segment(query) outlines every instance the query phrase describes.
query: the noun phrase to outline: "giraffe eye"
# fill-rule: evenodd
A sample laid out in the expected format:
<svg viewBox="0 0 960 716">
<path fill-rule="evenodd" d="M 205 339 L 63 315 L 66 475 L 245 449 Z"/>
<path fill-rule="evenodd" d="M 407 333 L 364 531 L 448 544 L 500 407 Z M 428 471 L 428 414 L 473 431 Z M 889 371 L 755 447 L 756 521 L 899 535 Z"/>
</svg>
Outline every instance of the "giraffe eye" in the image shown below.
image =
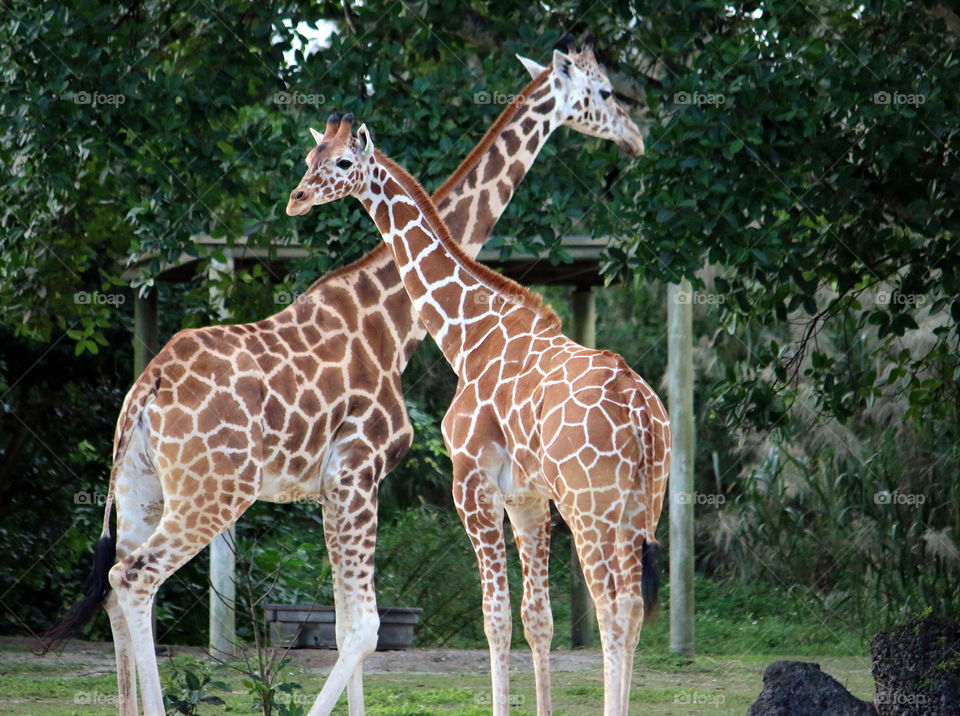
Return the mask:
<svg viewBox="0 0 960 716">
<path fill-rule="evenodd" d="M 335 163 L 337 167 L 343 169 L 348 169 L 352 166 L 352 162 L 347 159 L 341 159 Z"/>
<path fill-rule="evenodd" d="M 604 101 L 608 99 L 612 96 L 612 90 L 603 89 L 598 92 Z"/>
</svg>

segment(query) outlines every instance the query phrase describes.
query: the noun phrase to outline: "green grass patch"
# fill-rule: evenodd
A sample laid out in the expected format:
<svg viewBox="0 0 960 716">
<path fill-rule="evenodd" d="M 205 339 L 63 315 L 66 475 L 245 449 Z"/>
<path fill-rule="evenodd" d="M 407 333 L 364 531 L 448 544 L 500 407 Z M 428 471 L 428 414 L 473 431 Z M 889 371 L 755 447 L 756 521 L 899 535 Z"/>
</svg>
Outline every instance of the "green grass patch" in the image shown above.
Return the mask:
<svg viewBox="0 0 960 716">
<path fill-rule="evenodd" d="M 760 692 L 762 671 L 770 661 L 791 656 L 750 653 L 738 656 L 705 655 L 690 659 L 637 657 L 632 702 L 638 711 L 675 716 L 702 716 L 706 708 L 712 716 L 742 715 Z M 89 716 L 116 713 L 116 685 L 114 675 L 90 675 L 91 664 L 62 661 L 57 663 L 41 662 L 31 652 L 6 651 L 0 664 L 0 712 L 28 716 Z M 368 716 L 488 716 L 490 712 L 490 686 L 487 672 L 447 674 L 374 674 L 365 676 L 365 697 Z M 603 688 L 600 668 L 553 672 L 554 716 L 596 716 L 602 712 Z M 813 659 L 860 698 L 872 699 L 873 691 L 866 652 L 855 656 L 824 656 Z M 226 701 L 225 706 L 201 706 L 200 715 L 251 714 L 252 698 L 244 691 L 236 671 L 224 666 L 213 666 L 214 677 L 231 685 L 231 693 L 214 692 Z M 512 716 L 533 716 L 536 710 L 533 676 L 528 669 L 511 676 Z M 291 696 L 294 703 L 308 709 L 323 683 L 324 675 L 292 667 L 289 677 L 303 686 Z M 99 671 L 108 652 L 92 656 Z M 346 714 L 345 696 L 334 711 L 337 716 Z"/>
</svg>

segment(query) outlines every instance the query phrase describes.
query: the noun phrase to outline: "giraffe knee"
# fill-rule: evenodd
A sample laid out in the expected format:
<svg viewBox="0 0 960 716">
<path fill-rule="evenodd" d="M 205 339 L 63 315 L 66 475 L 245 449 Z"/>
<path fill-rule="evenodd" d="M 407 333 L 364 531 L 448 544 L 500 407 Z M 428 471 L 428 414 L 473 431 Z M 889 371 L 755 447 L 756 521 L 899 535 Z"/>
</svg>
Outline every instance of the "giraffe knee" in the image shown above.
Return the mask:
<svg viewBox="0 0 960 716">
<path fill-rule="evenodd" d="M 128 594 L 147 597 L 152 597 L 159 585 L 155 568 L 142 556 L 135 557 L 131 555 L 116 563 L 109 572 L 108 579 L 113 592 L 118 596 Z"/>
</svg>

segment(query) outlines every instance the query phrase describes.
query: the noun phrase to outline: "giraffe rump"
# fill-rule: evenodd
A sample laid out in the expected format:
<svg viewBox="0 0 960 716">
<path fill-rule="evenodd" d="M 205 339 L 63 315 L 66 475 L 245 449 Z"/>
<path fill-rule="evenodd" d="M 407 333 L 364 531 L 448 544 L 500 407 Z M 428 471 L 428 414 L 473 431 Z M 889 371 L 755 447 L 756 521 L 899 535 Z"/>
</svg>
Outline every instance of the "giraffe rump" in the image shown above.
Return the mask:
<svg viewBox="0 0 960 716">
<path fill-rule="evenodd" d="M 109 573 L 115 561 L 116 549 L 116 536 L 111 532 L 101 536 L 94 549 L 93 567 L 86 581 L 82 598 L 70 608 L 61 620 L 42 635 L 42 652 L 46 653 L 58 644 L 68 639 L 93 618 L 101 607 L 110 591 Z"/>
</svg>

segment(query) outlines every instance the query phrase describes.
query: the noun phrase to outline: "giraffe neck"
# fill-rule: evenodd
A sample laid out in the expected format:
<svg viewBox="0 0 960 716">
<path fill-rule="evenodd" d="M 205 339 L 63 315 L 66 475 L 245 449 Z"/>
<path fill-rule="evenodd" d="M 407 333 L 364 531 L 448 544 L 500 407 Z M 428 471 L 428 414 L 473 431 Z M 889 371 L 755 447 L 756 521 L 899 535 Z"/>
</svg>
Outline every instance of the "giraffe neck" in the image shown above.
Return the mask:
<svg viewBox="0 0 960 716">
<path fill-rule="evenodd" d="M 445 183 L 431 196 L 451 234 L 470 258 L 474 258 L 489 238 L 494 227 L 541 150 L 553 132 L 563 122 L 561 102 L 555 95 L 556 87 L 549 77 L 549 72 L 544 72 L 525 87 L 510 106 L 505 109 L 477 146 Z"/>
<path fill-rule="evenodd" d="M 469 258 L 474 258 L 489 238 L 494 227 L 552 132 L 563 122 L 561 105 L 547 71 L 529 83 L 503 111 L 481 140 L 450 177 L 433 195 L 442 219 Z M 385 295 L 404 290 L 389 249 L 383 243 L 359 261 L 327 274 L 314 284 L 307 292 L 321 291 L 334 280 L 353 286 L 362 280 L 361 272 L 374 277 Z M 401 318 L 401 312 L 394 311 L 390 318 L 398 338 L 395 362 L 401 372 L 427 331 L 414 311 Z"/>
<path fill-rule="evenodd" d="M 435 207 L 417 182 L 400 167 L 377 151 L 366 188 L 358 198 L 372 217 L 393 257 L 403 284 L 416 312 L 454 369 L 460 372 L 465 355 L 500 325 L 505 315 L 509 313 L 531 325 L 556 326 L 559 321 L 552 311 L 541 304 L 538 298 L 513 282 L 480 265 L 455 243 Z"/>
</svg>

